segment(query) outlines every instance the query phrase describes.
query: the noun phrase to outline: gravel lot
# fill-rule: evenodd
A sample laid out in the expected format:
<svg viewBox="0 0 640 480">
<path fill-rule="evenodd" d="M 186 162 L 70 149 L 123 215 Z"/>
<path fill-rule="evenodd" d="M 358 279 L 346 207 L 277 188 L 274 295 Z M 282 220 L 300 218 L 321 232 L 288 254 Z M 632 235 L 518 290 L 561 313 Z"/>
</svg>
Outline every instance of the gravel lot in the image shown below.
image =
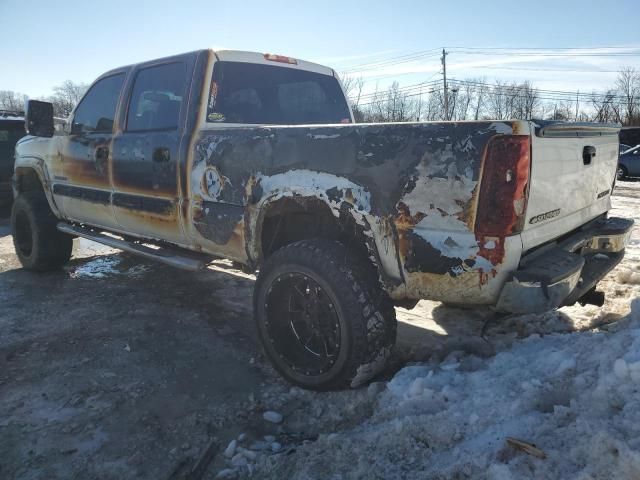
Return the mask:
<svg viewBox="0 0 640 480">
<path fill-rule="evenodd" d="M 221 260 L 205 271 L 195 274 L 155 264 L 88 242 L 77 242 L 73 260 L 63 271 L 37 275 L 22 270 L 14 253 L 7 220 L 0 220 L 0 457 L 0 479 L 107 479 L 283 478 L 282 474 L 292 475 L 318 439 L 337 431 L 349 431 L 368 421 L 389 381 L 407 362 L 439 362 L 456 352 L 485 360 L 533 333 L 580 332 L 617 321 L 627 313 L 635 290 L 626 291 L 600 309 L 594 307 L 562 309 L 547 325 L 519 316 L 489 327 L 487 341 L 478 336 L 486 319 L 492 315 L 489 311 L 447 308 L 433 302 L 422 302 L 413 311 L 399 310 L 399 340 L 394 359 L 375 384 L 357 390 L 319 394 L 292 388 L 277 377 L 260 352 L 253 329 L 251 307 L 252 279 Z M 620 182 L 614 201 L 640 198 L 640 182 Z M 326 477 L 320 468 L 297 478 L 351 478 L 348 471 Z M 280 424 L 263 419 L 265 411 L 276 411 L 285 417 Z M 233 449 L 226 449 L 231 441 L 240 437 Z"/>
</svg>

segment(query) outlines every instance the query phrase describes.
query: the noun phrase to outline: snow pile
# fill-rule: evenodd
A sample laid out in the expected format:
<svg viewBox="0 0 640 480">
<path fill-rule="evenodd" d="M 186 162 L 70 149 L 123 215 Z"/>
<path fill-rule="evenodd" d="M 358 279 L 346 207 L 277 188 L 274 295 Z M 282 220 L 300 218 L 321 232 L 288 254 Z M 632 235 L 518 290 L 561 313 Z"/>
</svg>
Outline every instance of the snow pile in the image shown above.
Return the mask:
<svg viewBox="0 0 640 480">
<path fill-rule="evenodd" d="M 482 359 L 475 350 L 452 351 L 441 361 L 433 356 L 428 363 L 409 365 L 398 372 L 389 382 L 361 392 L 362 398 L 373 398 L 371 412 L 361 421 L 334 425 L 324 417 L 346 415 L 353 404 L 368 407 L 359 397 L 346 397 L 341 409 L 325 408 L 322 417 L 306 421 L 321 433 L 314 442 L 285 446 L 283 453 L 258 457 L 253 475 L 259 478 L 320 479 L 344 480 L 361 478 L 374 479 L 578 479 L 640 478 L 640 228 L 635 227 L 623 262 L 598 285 L 607 294 L 604 307 L 578 305 L 538 315 L 514 316 L 490 327 L 488 333 L 494 356 Z M 631 184 L 618 188 L 610 214 L 640 219 L 640 185 Z M 328 398 L 317 395 L 316 402 L 320 408 Z M 536 448 L 514 448 L 524 443 Z M 444 339 L 454 331 L 439 334 Z M 519 441 L 507 443 L 509 436 Z M 296 427 L 285 422 L 286 429 Z"/>
<path fill-rule="evenodd" d="M 640 298 L 632 302 L 632 312 L 607 332 L 586 332 L 569 335 L 531 336 L 489 360 L 469 356 L 435 365 L 406 366 L 387 385 L 370 420 L 353 429 L 321 436 L 314 444 L 301 447 L 296 454 L 263 464 L 265 475 L 282 478 L 286 475 L 292 478 L 491 478 L 499 479 L 544 478 L 640 478 Z M 508 446 L 504 440 L 513 437 L 535 445 L 547 455 L 540 459 Z"/>
<path fill-rule="evenodd" d="M 68 267 L 71 278 L 82 278 L 101 279 L 115 275 L 138 276 L 144 273 L 149 268 L 145 265 L 141 264 L 126 268 L 122 266 L 122 259 L 118 256 L 99 256 L 77 267 Z"/>
<path fill-rule="evenodd" d="M 625 284 L 629 284 L 640 285 L 640 265 L 637 265 L 634 269 L 626 268 L 621 268 L 617 275 L 617 280 L 621 283 Z"/>
</svg>

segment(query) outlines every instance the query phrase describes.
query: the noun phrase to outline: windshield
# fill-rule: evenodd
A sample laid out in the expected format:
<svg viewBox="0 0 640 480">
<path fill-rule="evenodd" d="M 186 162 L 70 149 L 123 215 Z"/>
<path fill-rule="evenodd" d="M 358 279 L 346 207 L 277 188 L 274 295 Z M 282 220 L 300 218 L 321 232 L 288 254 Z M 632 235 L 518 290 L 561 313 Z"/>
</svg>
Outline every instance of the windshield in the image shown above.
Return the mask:
<svg viewBox="0 0 640 480">
<path fill-rule="evenodd" d="M 214 69 L 207 115 L 207 122 L 226 123 L 289 125 L 294 124 L 318 124 L 351 123 L 350 113 L 339 82 L 332 76 L 284 67 L 236 62 L 217 62 Z"/>
</svg>

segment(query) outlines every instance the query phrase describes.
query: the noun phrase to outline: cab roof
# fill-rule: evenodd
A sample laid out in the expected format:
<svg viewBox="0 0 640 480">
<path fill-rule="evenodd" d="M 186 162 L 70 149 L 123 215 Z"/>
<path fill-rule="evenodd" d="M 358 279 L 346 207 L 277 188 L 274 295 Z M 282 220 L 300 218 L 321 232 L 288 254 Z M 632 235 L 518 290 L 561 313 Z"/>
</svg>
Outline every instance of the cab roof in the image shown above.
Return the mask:
<svg viewBox="0 0 640 480">
<path fill-rule="evenodd" d="M 220 61 L 230 61 L 260 64 L 278 66 L 308 71 L 332 76 L 336 75 L 333 69 L 319 64 L 291 57 L 284 56 L 276 54 L 224 49 L 220 50 L 210 50 L 215 54 Z M 290 61 L 289 63 L 285 59 Z"/>
</svg>

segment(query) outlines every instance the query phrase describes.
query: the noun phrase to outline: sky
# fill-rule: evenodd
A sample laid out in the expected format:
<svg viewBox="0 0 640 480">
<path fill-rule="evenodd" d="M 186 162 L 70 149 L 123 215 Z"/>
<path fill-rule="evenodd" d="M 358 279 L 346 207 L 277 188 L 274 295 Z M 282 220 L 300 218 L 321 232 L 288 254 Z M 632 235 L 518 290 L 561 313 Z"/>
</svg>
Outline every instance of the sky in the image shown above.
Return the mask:
<svg viewBox="0 0 640 480">
<path fill-rule="evenodd" d="M 394 80 L 405 86 L 441 78 L 440 54 L 443 47 L 447 49 L 447 74 L 452 79 L 480 78 L 491 83 L 496 80 L 515 81 L 529 80 L 538 88 L 567 91 L 602 91 L 614 83 L 617 70 L 626 65 L 640 69 L 640 33 L 635 22 L 639 10 L 637 0 L 580 1 L 564 0 L 513 3 L 509 2 L 460 0 L 454 1 L 331 1 L 314 2 L 292 1 L 159 1 L 111 0 L 107 2 L 0 0 L 0 21 L 5 44 L 0 50 L 0 90 L 14 90 L 33 97 L 51 94 L 52 87 L 66 80 L 88 83 L 105 71 L 123 65 L 203 48 L 223 48 L 276 53 L 321 63 L 365 80 L 364 92 L 386 87 Z"/>
</svg>

